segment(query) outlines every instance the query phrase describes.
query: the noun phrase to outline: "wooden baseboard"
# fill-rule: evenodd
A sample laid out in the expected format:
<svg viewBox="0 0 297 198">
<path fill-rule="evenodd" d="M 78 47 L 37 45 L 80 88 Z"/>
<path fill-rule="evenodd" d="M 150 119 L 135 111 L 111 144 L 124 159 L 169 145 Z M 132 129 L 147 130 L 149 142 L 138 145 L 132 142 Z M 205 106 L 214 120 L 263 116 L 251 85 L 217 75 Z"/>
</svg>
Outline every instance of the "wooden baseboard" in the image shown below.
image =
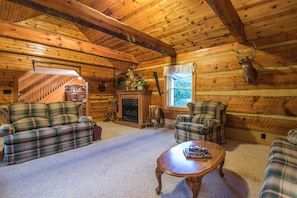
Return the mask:
<svg viewBox="0 0 297 198">
<path fill-rule="evenodd" d="M 233 139 L 247 142 L 260 144 L 267 145 L 271 145 L 272 141 L 276 138 L 286 138 L 286 136 L 268 133 L 266 133 L 258 131 L 251 131 L 234 128 L 225 128 L 225 134 L 226 138 L 231 139 Z M 264 136 L 265 136 L 265 139 L 261 137 Z M 264 135 L 262 135 L 263 133 Z"/>
</svg>

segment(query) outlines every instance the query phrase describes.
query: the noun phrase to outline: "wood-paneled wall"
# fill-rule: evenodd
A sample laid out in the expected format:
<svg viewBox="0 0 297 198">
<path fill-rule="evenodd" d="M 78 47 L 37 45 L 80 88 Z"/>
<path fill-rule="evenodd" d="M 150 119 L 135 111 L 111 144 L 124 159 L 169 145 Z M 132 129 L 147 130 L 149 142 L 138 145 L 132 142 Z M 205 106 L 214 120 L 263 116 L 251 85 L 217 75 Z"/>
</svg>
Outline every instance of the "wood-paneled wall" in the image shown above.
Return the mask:
<svg viewBox="0 0 297 198">
<path fill-rule="evenodd" d="M 166 56 L 162 58 L 140 63 L 135 71 L 142 74 L 148 82 L 148 89 L 152 90 L 151 103 L 161 105 L 167 126 L 172 126 L 178 114 L 187 114 L 187 108 L 170 108 L 166 106 L 165 98 L 166 94 L 165 81 L 163 74 L 164 66 L 194 62 L 195 68 L 193 91 L 194 95 L 193 100 L 218 100 L 228 104 L 227 113 L 226 133 L 227 137 L 247 141 L 268 144 L 276 137 L 285 136 L 290 128 L 297 128 L 297 80 L 296 76 L 297 72 L 297 32 L 285 36 L 262 39 L 255 41 L 257 48 L 253 58 L 253 63 L 258 72 L 257 82 L 250 85 L 242 81 L 242 69 L 237 60 L 237 50 L 246 55 L 252 51 L 252 45 L 241 45 L 234 43 L 178 55 L 174 60 Z M 33 60 L 55 63 L 46 66 L 52 67 L 76 70 L 88 83 L 88 93 L 87 114 L 92 116 L 95 122 L 104 120 L 109 98 L 115 97 L 116 78 L 115 69 L 117 67 L 117 74 L 123 72 L 120 67 L 128 62 L 112 61 L 98 56 L 51 46 L 33 43 L 15 39 L 0 37 L 0 70 L 1 74 L 0 85 L 0 104 L 5 105 L 10 103 L 17 102 L 17 78 L 31 69 Z M 159 95 L 153 74 L 154 70 L 158 74 L 160 87 L 163 94 Z M 98 91 L 99 80 L 106 81 L 106 90 L 102 92 Z M 4 94 L 4 90 L 11 90 L 11 94 Z M 266 134 L 266 139 L 261 139 L 262 133 Z"/>
<path fill-rule="evenodd" d="M 4 72 L 0 72 L 1 73 L 0 88 L 0 106 L 6 105 L 14 102 L 17 97 L 16 84 L 17 86 L 18 82 L 15 78 L 14 76 L 6 76 L 2 73 Z"/>
<path fill-rule="evenodd" d="M 108 98 L 114 98 L 114 66 L 108 59 L 98 56 L 86 53 L 63 49 L 42 44 L 38 44 L 15 39 L 0 37 L 1 44 L 0 47 L 0 70 L 1 74 L 0 83 L 0 105 L 7 105 L 11 103 L 18 102 L 18 78 L 33 68 L 32 61 L 36 61 L 41 66 L 52 68 L 60 68 L 74 70 L 88 82 L 88 88 L 89 86 L 88 95 L 89 101 L 87 104 L 87 113 L 93 117 L 94 121 L 102 121 L 104 118 L 107 111 Z M 105 92 L 100 92 L 98 89 L 99 80 L 104 80 L 107 86 Z M 4 90 L 10 90 L 11 94 L 7 94 Z"/>
<path fill-rule="evenodd" d="M 93 75 L 97 77 L 87 79 L 88 83 L 88 88 L 89 92 L 88 99 L 88 104 L 87 106 L 88 114 L 92 116 L 93 120 L 98 121 L 103 121 L 106 117 L 107 110 L 108 106 L 108 99 L 110 98 L 114 98 L 115 96 L 115 82 L 114 84 L 115 77 L 115 73 L 114 69 L 110 68 L 103 67 L 99 68 L 94 66 L 92 67 L 88 67 L 83 69 L 82 72 L 82 76 L 89 76 Z M 105 91 L 101 92 L 99 90 L 99 82 L 100 80 L 105 82 Z"/>
<path fill-rule="evenodd" d="M 176 64 L 181 64 L 191 62 L 195 62 L 194 95 L 194 100 L 214 100 L 228 103 L 227 114 L 226 133 L 227 137 L 251 142 L 255 142 L 269 145 L 274 138 L 286 136 L 288 131 L 293 128 L 297 128 L 297 58 L 296 54 L 297 46 L 297 38 L 286 40 L 283 38 L 267 45 L 266 41 L 258 41 L 257 48 L 253 58 L 253 65 L 257 69 L 258 75 L 257 81 L 251 85 L 242 81 L 242 68 L 238 63 L 237 54 L 239 50 L 243 55 L 247 55 L 252 51 L 252 46 L 235 43 L 205 50 L 198 51 L 177 56 Z M 148 62 L 142 63 L 137 67 L 137 71 L 142 73 L 147 79 L 150 84 L 149 88 L 153 90 L 152 100 L 152 104 L 161 104 L 166 120 L 168 126 L 173 124 L 177 115 L 187 113 L 187 109 L 175 108 L 166 107 L 165 98 L 166 93 L 165 86 L 165 78 L 163 75 L 163 67 L 171 65 L 171 59 L 165 58 Z M 161 89 L 165 94 L 159 97 L 151 71 L 157 71 L 159 78 Z M 260 134 L 265 134 L 266 138 L 262 139 Z"/>
</svg>

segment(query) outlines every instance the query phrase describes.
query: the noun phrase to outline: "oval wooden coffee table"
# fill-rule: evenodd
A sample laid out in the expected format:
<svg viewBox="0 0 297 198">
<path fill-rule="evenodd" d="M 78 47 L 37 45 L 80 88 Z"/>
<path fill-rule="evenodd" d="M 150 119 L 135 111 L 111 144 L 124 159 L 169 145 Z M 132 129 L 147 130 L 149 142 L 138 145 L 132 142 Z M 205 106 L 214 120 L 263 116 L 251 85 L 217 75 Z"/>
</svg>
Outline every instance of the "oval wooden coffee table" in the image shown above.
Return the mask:
<svg viewBox="0 0 297 198">
<path fill-rule="evenodd" d="M 164 172 L 170 175 L 178 177 L 182 177 L 186 179 L 186 183 L 191 189 L 193 193 L 194 198 L 198 197 L 199 192 L 203 176 L 217 168 L 219 165 L 219 173 L 221 177 L 225 176 L 222 170 L 226 153 L 224 148 L 217 144 L 212 142 L 204 141 L 189 141 L 177 145 L 168 150 L 161 154 L 157 161 L 156 175 L 158 182 L 158 186 L 155 193 L 160 194 L 162 186 L 161 176 Z M 183 152 L 184 148 L 190 147 L 188 145 L 195 145 L 204 146 L 208 147 L 208 151 L 212 154 L 212 158 L 207 159 L 207 158 L 198 159 L 196 158 L 186 158 Z"/>
</svg>

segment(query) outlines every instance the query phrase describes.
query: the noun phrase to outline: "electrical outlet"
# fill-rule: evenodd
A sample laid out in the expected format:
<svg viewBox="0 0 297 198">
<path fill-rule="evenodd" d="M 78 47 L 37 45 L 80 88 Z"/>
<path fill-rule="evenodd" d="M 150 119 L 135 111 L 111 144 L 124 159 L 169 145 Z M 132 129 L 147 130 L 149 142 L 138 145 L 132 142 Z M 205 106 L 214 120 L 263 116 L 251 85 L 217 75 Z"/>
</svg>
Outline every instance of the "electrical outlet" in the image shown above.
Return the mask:
<svg viewBox="0 0 297 198">
<path fill-rule="evenodd" d="M 261 135 L 261 139 L 266 139 L 266 134 L 262 133 Z"/>
</svg>

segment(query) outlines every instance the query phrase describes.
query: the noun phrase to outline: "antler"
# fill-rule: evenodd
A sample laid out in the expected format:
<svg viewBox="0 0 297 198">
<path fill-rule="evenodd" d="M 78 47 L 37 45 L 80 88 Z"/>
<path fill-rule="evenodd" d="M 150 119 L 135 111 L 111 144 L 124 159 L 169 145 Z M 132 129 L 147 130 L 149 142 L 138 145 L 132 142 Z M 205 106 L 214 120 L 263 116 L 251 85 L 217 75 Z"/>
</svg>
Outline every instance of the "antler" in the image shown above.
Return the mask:
<svg viewBox="0 0 297 198">
<path fill-rule="evenodd" d="M 257 48 L 255 42 L 253 42 L 253 50 L 248 56 L 251 60 L 253 56 L 253 55 L 255 52 Z"/>
<path fill-rule="evenodd" d="M 252 58 L 254 53 L 255 53 L 255 52 L 257 48 L 257 47 L 254 41 L 253 42 L 253 48 L 252 53 L 251 51 L 247 57 Z M 237 53 L 237 54 L 241 54 L 243 53 L 239 51 L 239 49 L 235 50 L 231 50 Z"/>
</svg>

